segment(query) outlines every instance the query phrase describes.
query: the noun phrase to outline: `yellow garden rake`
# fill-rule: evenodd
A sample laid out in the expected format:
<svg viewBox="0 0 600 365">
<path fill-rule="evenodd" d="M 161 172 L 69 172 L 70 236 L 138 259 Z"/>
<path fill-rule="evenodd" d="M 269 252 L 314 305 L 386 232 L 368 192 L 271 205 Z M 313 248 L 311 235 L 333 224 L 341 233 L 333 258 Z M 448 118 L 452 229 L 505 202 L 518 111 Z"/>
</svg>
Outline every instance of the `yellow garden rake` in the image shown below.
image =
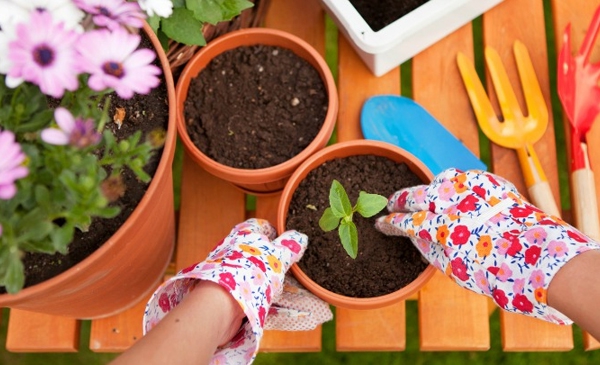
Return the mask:
<svg viewBox="0 0 600 365">
<path fill-rule="evenodd" d="M 519 41 L 515 41 L 513 49 L 522 87 L 529 115 L 525 116 L 521 110 L 499 55 L 496 50 L 490 47 L 486 47 L 485 52 L 486 63 L 494 85 L 502 113 L 503 121 L 499 120 L 471 62 L 464 54 L 458 53 L 457 62 L 474 111 L 480 127 L 485 135 L 493 142 L 501 146 L 516 150 L 529 194 L 533 204 L 545 212 L 560 217 L 560 213 L 546 177 L 533 146 L 545 133 L 548 123 L 548 111 L 531 61 L 525 45 Z"/>
</svg>

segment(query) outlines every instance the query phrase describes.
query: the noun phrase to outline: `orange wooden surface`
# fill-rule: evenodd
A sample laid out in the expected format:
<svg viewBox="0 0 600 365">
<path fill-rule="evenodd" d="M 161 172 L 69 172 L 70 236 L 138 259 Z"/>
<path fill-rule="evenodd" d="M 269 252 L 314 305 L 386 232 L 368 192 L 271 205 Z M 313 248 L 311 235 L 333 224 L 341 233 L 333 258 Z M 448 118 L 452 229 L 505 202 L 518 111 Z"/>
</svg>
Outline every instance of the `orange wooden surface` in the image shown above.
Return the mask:
<svg viewBox="0 0 600 365">
<path fill-rule="evenodd" d="M 245 207 L 245 194 L 223 181 L 208 174 L 185 156 L 183 163 L 180 216 L 175 264 L 180 269 L 201 260 L 232 227 L 248 217 Z M 477 126 L 455 62 L 456 52 L 461 51 L 473 58 L 472 25 L 466 25 L 413 58 L 413 97 L 473 151 L 478 152 Z M 442 275 L 438 273 L 418 295 L 420 344 L 422 350 L 486 350 L 490 343 L 488 299 L 459 288 Z M 523 103 L 512 52 L 512 42 L 516 39 L 523 41 L 529 50 L 548 106 L 550 102 L 549 71 L 545 37 L 542 0 L 506 0 L 483 16 L 484 42 L 499 51 L 519 100 Z M 400 94 L 400 73 L 398 68 L 379 78 L 374 77 L 358 57 L 345 38 L 340 34 L 338 47 L 338 85 L 340 101 L 337 135 L 339 141 L 361 138 L 359 116 L 363 102 L 374 94 Z M 406 342 L 406 310 L 403 302 L 380 310 L 365 311 L 335 310 L 337 351 L 353 351 L 404 350 Z M 7 350 L 26 352 L 71 352 L 79 350 L 79 321 L 15 310 L 11 310 L 8 329 Z M 502 344 L 505 351 L 534 351 L 567 350 L 574 346 L 571 327 L 559 327 L 525 317 L 501 313 Z M 325 47 L 324 14 L 317 0 L 290 1 L 272 0 L 265 26 L 286 30 L 308 41 L 323 54 Z M 89 347 L 95 351 L 123 351 L 140 337 L 144 302 L 114 317 L 93 321 Z M 557 44 L 565 25 L 571 21 L 573 28 L 572 43 L 578 47 L 599 0 L 574 1 L 552 0 Z M 260 350 L 271 352 L 302 351 L 321 351 L 321 327 L 313 331 L 293 333 L 267 331 Z M 493 162 L 490 169 L 514 182 L 522 193 L 526 193 L 515 151 L 492 145 Z M 551 113 L 546 135 L 535 146 L 558 202 L 558 173 Z M 274 222 L 278 196 L 258 198 L 254 215 Z M 590 144 L 592 168 L 600 172 L 600 148 Z M 600 344 L 589 336 L 583 336 L 587 349 L 599 348 Z M 596 123 L 589 135 L 590 140 L 600 140 L 600 126 Z M 597 45 L 591 61 L 600 61 L 600 51 Z M 494 92 L 490 98 L 495 102 Z"/>
<path fill-rule="evenodd" d="M 12 309 L 10 312 L 6 345 L 7 350 L 13 352 L 77 352 L 79 348 L 79 320 L 65 318 L 20 310 Z"/>
<path fill-rule="evenodd" d="M 443 125 L 477 155 L 479 154 L 479 143 L 476 121 L 470 107 L 454 57 L 459 51 L 471 56 L 473 52 L 472 27 L 469 23 L 443 39 L 413 58 L 413 98 L 426 109 Z M 438 272 L 420 293 L 419 300 L 419 309 L 420 349 L 425 350 L 487 350 L 490 346 L 490 338 L 487 301 L 485 297 L 477 295 L 454 285 L 449 278 Z"/>
</svg>

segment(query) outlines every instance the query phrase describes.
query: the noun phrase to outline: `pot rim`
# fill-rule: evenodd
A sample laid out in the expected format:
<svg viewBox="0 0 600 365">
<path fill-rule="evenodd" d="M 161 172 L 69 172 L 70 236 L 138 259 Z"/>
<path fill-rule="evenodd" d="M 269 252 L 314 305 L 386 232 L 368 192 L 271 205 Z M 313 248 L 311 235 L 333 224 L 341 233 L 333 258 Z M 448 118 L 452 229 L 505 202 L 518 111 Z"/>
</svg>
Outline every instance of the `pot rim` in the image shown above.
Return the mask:
<svg viewBox="0 0 600 365">
<path fill-rule="evenodd" d="M 278 234 L 283 233 L 286 229 L 285 225 L 290 201 L 297 187 L 309 172 L 325 161 L 329 161 L 336 158 L 354 155 L 363 155 L 372 154 L 390 158 L 389 154 L 404 158 L 412 171 L 429 182 L 433 179 L 433 173 L 419 160 L 407 151 L 391 144 L 384 142 L 369 140 L 354 140 L 352 141 L 342 142 L 326 147 L 310 157 L 292 174 L 283 191 L 278 206 L 277 226 Z M 296 263 L 292 265 L 291 270 L 297 280 L 316 296 L 335 306 L 348 309 L 374 309 L 384 307 L 408 298 L 422 287 L 436 273 L 436 268 L 430 264 L 425 268 L 417 278 L 407 285 L 392 293 L 370 298 L 357 298 L 345 296 L 331 291 L 322 287 L 306 275 Z M 358 152 L 348 152 L 358 149 Z"/>
<path fill-rule="evenodd" d="M 296 167 L 317 150 L 325 145 L 333 132 L 338 110 L 338 97 L 337 88 L 332 73 L 322 55 L 307 42 L 297 36 L 280 30 L 268 28 L 247 28 L 230 32 L 215 39 L 193 56 L 183 70 L 176 85 L 177 107 L 177 126 L 180 137 L 186 149 L 196 161 L 212 173 L 233 183 L 248 184 L 259 184 L 277 181 L 282 178 L 276 175 L 284 169 L 291 174 Z M 290 49 L 289 45 L 294 44 L 299 47 L 303 54 L 294 53 L 311 64 L 319 74 L 328 95 L 328 109 L 320 130 L 311 143 L 295 156 L 277 165 L 258 169 L 245 169 L 232 167 L 219 163 L 204 153 L 190 140 L 185 123 L 184 102 L 187 98 L 190 81 L 195 77 L 218 55 L 241 46 L 259 44 L 275 45 Z M 206 65 L 194 70 L 196 64 L 202 62 L 208 57 Z M 224 50 L 210 56 L 217 49 L 229 43 Z M 249 39 L 258 38 L 255 42 L 248 42 Z M 268 36 L 270 40 L 265 42 L 264 38 Z M 264 177 L 270 175 L 269 179 Z"/>
</svg>

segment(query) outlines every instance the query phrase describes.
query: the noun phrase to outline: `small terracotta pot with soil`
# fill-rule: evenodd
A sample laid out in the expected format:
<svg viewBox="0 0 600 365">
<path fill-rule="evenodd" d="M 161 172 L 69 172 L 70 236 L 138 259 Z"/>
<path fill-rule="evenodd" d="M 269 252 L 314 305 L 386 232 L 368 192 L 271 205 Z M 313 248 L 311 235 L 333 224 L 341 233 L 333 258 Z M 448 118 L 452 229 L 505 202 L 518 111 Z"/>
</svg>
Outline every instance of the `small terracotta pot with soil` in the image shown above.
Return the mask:
<svg viewBox="0 0 600 365">
<path fill-rule="evenodd" d="M 247 192 L 255 194 L 268 194 L 280 191 L 291 174 L 305 159 L 325 146 L 333 131 L 338 109 L 338 98 L 335 84 L 329 68 L 319 53 L 307 43 L 297 37 L 282 31 L 263 28 L 254 28 L 235 31 L 215 39 L 197 53 L 184 68 L 176 86 L 178 114 L 177 124 L 180 137 L 189 156 L 211 174 L 228 181 Z"/>
<path fill-rule="evenodd" d="M 319 220 L 329 203 L 329 192 L 333 179 L 337 180 L 343 185 L 349 196 L 351 203 L 355 203 L 360 191 L 387 196 L 402 188 L 428 183 L 433 179 L 433 175 L 424 164 L 411 154 L 393 145 L 376 141 L 358 140 L 332 145 L 318 152 L 305 161 L 290 178 L 283 191 L 278 210 L 277 226 L 280 233 L 286 230 L 295 229 L 308 235 L 309 245 L 302 259 L 291 268 L 294 275 L 306 288 L 322 299 L 335 306 L 350 309 L 373 309 L 383 307 L 405 299 L 420 289 L 435 272 L 435 268 L 427 263 L 408 238 L 387 236 L 375 230 L 375 219 L 385 214 L 385 210 L 371 218 L 364 218 L 355 213 L 353 219 L 358 231 L 358 256 L 353 260 L 343 248 L 336 230 L 325 232 L 319 227 Z"/>
</svg>

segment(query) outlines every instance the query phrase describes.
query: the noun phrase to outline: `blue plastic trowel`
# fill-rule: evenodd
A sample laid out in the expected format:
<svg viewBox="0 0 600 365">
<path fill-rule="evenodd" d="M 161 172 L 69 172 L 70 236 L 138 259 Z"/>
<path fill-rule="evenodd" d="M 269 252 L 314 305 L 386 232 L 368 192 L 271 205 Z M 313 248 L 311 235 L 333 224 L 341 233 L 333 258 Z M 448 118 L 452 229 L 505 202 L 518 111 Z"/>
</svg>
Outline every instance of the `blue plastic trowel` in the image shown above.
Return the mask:
<svg viewBox="0 0 600 365">
<path fill-rule="evenodd" d="M 480 160 L 460 141 L 445 128 L 428 112 L 421 106 L 411 99 L 395 95 L 380 95 L 369 98 L 363 106 L 361 113 L 361 126 L 364 137 L 368 139 L 381 141 L 393 144 L 408 151 L 418 158 L 436 175 L 446 169 L 453 167 L 462 170 L 476 169 L 487 170 L 486 165 Z"/>
</svg>

